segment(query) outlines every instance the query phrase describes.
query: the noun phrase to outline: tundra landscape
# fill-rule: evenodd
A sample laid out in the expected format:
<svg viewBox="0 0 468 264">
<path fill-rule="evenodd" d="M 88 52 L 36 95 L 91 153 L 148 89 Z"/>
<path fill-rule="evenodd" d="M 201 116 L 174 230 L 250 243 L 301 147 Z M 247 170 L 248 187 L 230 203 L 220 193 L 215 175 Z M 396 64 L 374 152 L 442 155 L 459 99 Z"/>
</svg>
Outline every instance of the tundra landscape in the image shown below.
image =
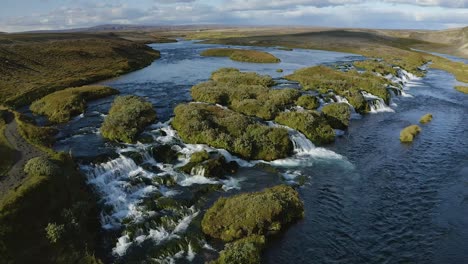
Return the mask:
<svg viewBox="0 0 468 264">
<path fill-rule="evenodd" d="M 28 30 L 16 30 L 17 23 L 0 20 L 8 33 L 0 33 L 0 263 L 365 263 L 466 263 L 468 236 L 468 123 L 468 14 L 466 3 L 438 7 L 466 15 L 456 27 L 414 29 L 377 27 L 311 26 L 316 19 L 300 25 L 264 25 L 253 20 L 251 26 L 226 22 L 176 25 L 149 23 L 145 25 L 123 23 L 50 28 L 32 27 Z M 309 8 L 305 1 L 293 10 Z"/>
</svg>

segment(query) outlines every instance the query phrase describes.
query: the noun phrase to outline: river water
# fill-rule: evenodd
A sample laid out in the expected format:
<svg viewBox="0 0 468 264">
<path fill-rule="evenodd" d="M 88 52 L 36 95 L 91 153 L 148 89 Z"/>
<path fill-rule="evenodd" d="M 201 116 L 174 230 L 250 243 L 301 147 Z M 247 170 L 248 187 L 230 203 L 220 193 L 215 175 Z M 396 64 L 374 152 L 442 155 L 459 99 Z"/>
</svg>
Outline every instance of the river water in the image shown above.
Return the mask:
<svg viewBox="0 0 468 264">
<path fill-rule="evenodd" d="M 309 50 L 280 51 L 274 48 L 254 48 L 270 52 L 282 60 L 281 64 L 253 64 L 234 62 L 226 58 L 206 58 L 199 55 L 202 50 L 220 45 L 206 45 L 188 41 L 175 43 L 150 45 L 161 52 L 161 58 L 146 68 L 103 83 L 120 90 L 122 94 L 135 94 L 148 98 L 155 106 L 159 120 L 145 132 L 154 138 L 154 143 L 128 145 L 105 142 L 97 131 L 114 98 L 108 98 L 91 103 L 85 113 L 60 128 L 56 149 L 69 152 L 82 162 L 81 168 L 88 176 L 89 182 L 101 196 L 103 205 L 102 220 L 104 231 L 103 248 L 110 262 L 139 262 L 150 259 L 170 263 L 202 263 L 221 248 L 215 241 L 194 240 L 188 235 L 197 231 L 197 225 L 205 210 L 218 196 L 256 190 L 281 183 L 299 185 L 298 190 L 305 204 L 305 218 L 271 239 L 264 255 L 264 263 L 468 263 L 468 153 L 468 97 L 452 89 L 457 80 L 444 71 L 430 69 L 424 78 L 410 81 L 405 88 L 405 95 L 393 98 L 391 107 L 352 120 L 350 128 L 332 144 L 321 148 L 313 146 L 296 131 L 290 131 L 297 152 L 292 158 L 271 162 L 277 171 L 255 167 L 255 162 L 238 161 L 243 166 L 238 173 L 220 181 L 209 180 L 198 174 L 191 176 L 178 172 L 176 167 L 184 162 L 195 151 L 207 146 L 183 144 L 168 124 L 174 107 L 179 103 L 190 101 L 190 86 L 209 78 L 211 72 L 221 67 L 231 67 L 271 75 L 278 80 L 298 68 L 321 64 L 343 64 L 364 58 L 351 54 Z M 216 192 L 171 212 L 172 222 L 164 225 L 155 220 L 167 211 L 153 211 L 141 206 L 141 202 L 152 198 L 156 194 L 181 199 L 203 192 L 202 186 L 217 184 L 223 187 Z M 172 165 L 154 160 L 148 153 L 149 147 L 168 143 L 185 155 Z M 417 123 L 420 117 L 427 113 L 433 113 L 433 122 L 422 126 L 422 132 L 411 145 L 400 144 L 399 131 L 406 126 Z M 168 174 L 176 184 L 155 184 L 155 179 L 165 178 Z M 129 152 L 141 153 L 140 160 L 123 155 Z M 195 250 L 197 242 L 202 250 Z M 280 67 L 284 73 L 276 72 Z"/>
</svg>

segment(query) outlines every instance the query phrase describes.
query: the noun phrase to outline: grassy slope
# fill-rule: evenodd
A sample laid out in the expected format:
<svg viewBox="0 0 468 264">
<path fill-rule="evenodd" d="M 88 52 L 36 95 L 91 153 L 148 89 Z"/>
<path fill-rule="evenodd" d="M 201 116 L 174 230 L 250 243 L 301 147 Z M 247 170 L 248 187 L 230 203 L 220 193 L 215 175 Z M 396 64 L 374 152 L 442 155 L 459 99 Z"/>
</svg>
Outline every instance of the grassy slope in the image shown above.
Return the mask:
<svg viewBox="0 0 468 264">
<path fill-rule="evenodd" d="M 45 34 L 12 34 L 0 35 L 0 103 L 16 106 L 25 105 L 47 94 L 61 89 L 83 85 L 123 74 L 130 71 L 146 66 L 159 56 L 159 52 L 153 50 L 145 45 L 121 39 L 111 34 Z"/>
</svg>

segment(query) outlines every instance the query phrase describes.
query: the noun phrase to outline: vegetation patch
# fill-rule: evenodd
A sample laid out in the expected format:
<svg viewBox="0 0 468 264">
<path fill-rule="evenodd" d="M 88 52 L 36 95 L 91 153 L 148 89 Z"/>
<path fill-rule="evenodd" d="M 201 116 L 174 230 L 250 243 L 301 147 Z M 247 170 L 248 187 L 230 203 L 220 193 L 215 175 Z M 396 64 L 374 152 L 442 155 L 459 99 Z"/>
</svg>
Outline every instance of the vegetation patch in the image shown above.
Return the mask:
<svg viewBox="0 0 468 264">
<path fill-rule="evenodd" d="M 61 174 L 61 172 L 60 168 L 55 162 L 50 159 L 46 157 L 37 157 L 29 160 L 26 164 L 23 171 L 30 175 L 51 176 L 57 176 Z"/>
<path fill-rule="evenodd" d="M 455 89 L 460 92 L 467 94 L 468 94 L 468 86 L 455 86 Z"/>
<path fill-rule="evenodd" d="M 120 96 L 115 99 L 109 112 L 105 119 L 100 131 L 104 137 L 110 140 L 119 141 L 129 143 L 134 142 L 139 134 L 147 126 L 156 120 L 156 113 L 151 103 L 137 96 Z"/>
<path fill-rule="evenodd" d="M 52 93 L 34 102 L 30 107 L 31 111 L 38 114 L 47 116 L 51 122 L 60 123 L 67 122 L 74 116 L 83 113 L 86 107 L 87 101 L 95 100 L 119 93 L 118 90 L 109 87 L 101 86 L 82 86 L 84 87 L 70 88 Z"/>
<path fill-rule="evenodd" d="M 361 73 L 354 71 L 343 72 L 338 70 L 335 70 L 325 66 L 316 66 L 314 67 L 304 68 L 296 71 L 291 75 L 286 76 L 287 79 L 299 82 L 304 90 L 316 90 L 323 94 L 325 94 L 331 91 L 346 98 L 350 103 L 358 112 L 363 113 L 368 112 L 368 106 L 360 91 L 365 91 L 381 98 L 388 104 L 391 96 L 386 88 L 389 83 L 389 81 L 383 77 L 377 76 L 369 72 Z"/>
<path fill-rule="evenodd" d="M 308 95 L 301 95 L 296 101 L 296 103 L 297 105 L 309 110 L 313 110 L 317 109 L 320 105 L 320 101 L 319 100 L 316 96 Z"/>
<path fill-rule="evenodd" d="M 332 128 L 338 129 L 345 130 L 349 125 L 351 114 L 351 110 L 349 105 L 345 103 L 333 103 L 331 104 L 326 105 L 322 108 L 322 112 L 328 121 Z"/>
<path fill-rule="evenodd" d="M 56 128 L 48 127 L 41 127 L 36 125 L 34 120 L 20 113 L 15 112 L 15 118 L 18 125 L 19 132 L 26 140 L 32 144 L 41 147 L 39 148 L 50 147 L 55 143 L 55 136 L 57 132 Z"/>
<path fill-rule="evenodd" d="M 431 122 L 433 117 L 431 113 L 430 115 L 429 113 L 427 114 L 422 117 L 421 118 L 419 122 L 422 124 L 425 124 Z"/>
<path fill-rule="evenodd" d="M 191 92 L 194 100 L 209 103 L 225 105 L 238 112 L 251 116 L 256 116 L 263 119 L 270 120 L 274 118 L 278 112 L 284 110 L 288 105 L 292 105 L 300 95 L 299 91 L 292 89 L 286 89 L 274 90 L 267 87 L 272 84 L 272 80 L 270 76 L 264 76 L 253 73 L 243 73 L 236 69 L 228 68 L 223 68 L 211 74 L 213 80 L 193 86 Z"/>
<path fill-rule="evenodd" d="M 206 50 L 201 53 L 202 56 L 219 57 L 228 57 L 232 60 L 236 61 L 254 63 L 279 63 L 280 59 L 271 54 L 267 52 L 253 50 L 237 49 L 225 48 L 217 48 L 211 49 Z"/>
<path fill-rule="evenodd" d="M 385 76 L 389 74 L 396 76 L 397 74 L 397 70 L 393 66 L 388 64 L 384 61 L 380 60 L 366 60 L 364 61 L 360 61 L 354 62 L 354 66 L 361 68 L 369 72 L 377 73 L 381 75 Z"/>
<path fill-rule="evenodd" d="M 224 156 L 218 154 L 206 157 L 204 153 L 209 154 L 205 151 L 196 153 L 191 157 L 190 162 L 182 167 L 181 170 L 188 174 L 192 174 L 193 175 L 197 173 L 203 173 L 203 176 L 213 178 L 222 178 L 226 174 L 235 174 L 238 168 L 238 165 L 235 161 L 227 162 Z"/>
<path fill-rule="evenodd" d="M 14 148 L 9 143 L 5 136 L 5 131 L 8 120 L 8 115 L 10 115 L 7 110 L 0 109 L 0 158 L 1 156 L 0 163 L 0 177 L 6 175 L 11 167 L 14 165 L 16 158 L 16 152 Z"/>
<path fill-rule="evenodd" d="M 224 250 L 221 251 L 218 259 L 213 261 L 209 262 L 209 264 L 257 264 L 261 263 L 261 252 L 265 245 L 265 237 L 263 236 L 253 235 L 236 241 L 231 243 L 226 244 Z"/>
<path fill-rule="evenodd" d="M 419 126 L 415 125 L 411 125 L 403 129 L 400 133 L 400 141 L 403 142 L 408 143 L 413 142 L 415 136 L 421 132 L 421 128 Z"/>
<path fill-rule="evenodd" d="M 191 103 L 178 105 L 174 110 L 175 115 L 172 125 L 178 132 L 184 142 L 195 144 L 207 144 L 214 147 L 225 149 L 245 159 L 264 160 L 273 160 L 286 157 L 291 153 L 293 148 L 292 143 L 289 139 L 288 133 L 285 129 L 268 127 L 252 118 L 246 116 L 217 106 L 200 103 Z"/>
<path fill-rule="evenodd" d="M 310 140 L 315 144 L 325 144 L 333 142 L 335 139 L 335 132 L 331 126 L 328 123 L 325 117 L 320 114 L 320 113 L 312 111 L 304 111 L 300 112 L 293 111 L 289 112 L 283 112 L 278 115 L 275 119 L 276 122 L 282 125 L 288 126 L 301 132 Z"/>
<path fill-rule="evenodd" d="M 279 231 L 285 226 L 303 217 L 304 211 L 303 204 L 299 197 L 298 193 L 291 186 L 280 185 L 258 192 L 242 194 L 227 198 L 222 197 L 217 200 L 212 207 L 208 209 L 203 218 L 202 223 L 202 229 L 204 233 L 214 238 L 217 238 L 227 242 L 255 235 L 265 235 Z"/>
</svg>

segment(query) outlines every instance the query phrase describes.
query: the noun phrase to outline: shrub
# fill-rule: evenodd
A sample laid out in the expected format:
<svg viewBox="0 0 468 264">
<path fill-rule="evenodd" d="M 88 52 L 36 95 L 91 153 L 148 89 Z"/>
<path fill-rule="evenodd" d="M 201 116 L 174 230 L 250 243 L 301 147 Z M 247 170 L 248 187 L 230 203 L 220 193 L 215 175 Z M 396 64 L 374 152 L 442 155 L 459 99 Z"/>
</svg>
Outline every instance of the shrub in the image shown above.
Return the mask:
<svg viewBox="0 0 468 264">
<path fill-rule="evenodd" d="M 275 119 L 277 123 L 293 128 L 301 132 L 310 140 L 315 144 L 325 144 L 333 142 L 335 138 L 335 133 L 331 126 L 328 124 L 326 119 L 317 112 L 310 111 L 298 112 L 292 111 L 290 112 L 283 112 L 278 115 Z"/>
<path fill-rule="evenodd" d="M 45 229 L 46 233 L 46 236 L 51 243 L 57 243 L 62 237 L 65 231 L 65 228 L 63 224 L 62 225 L 58 225 L 54 223 L 49 223 Z"/>
<path fill-rule="evenodd" d="M 105 119 L 100 131 L 104 137 L 111 140 L 129 143 L 134 142 L 141 131 L 148 125 L 152 123 L 156 120 L 156 113 L 153 108 L 151 103 L 137 96 L 122 96 L 116 98 L 113 103 L 108 115 Z"/>
<path fill-rule="evenodd" d="M 290 224 L 294 221 L 303 217 L 304 211 L 303 204 L 299 197 L 298 193 L 291 186 L 280 185 L 258 192 L 242 194 L 227 198 L 222 197 L 217 200 L 212 207 L 208 209 L 203 218 L 202 223 L 202 229 L 204 233 L 214 238 L 218 238 L 227 242 L 254 235 L 265 235 L 271 232 L 277 232 L 281 230 L 283 226 Z"/>
<path fill-rule="evenodd" d="M 27 174 L 31 175 L 42 176 L 55 176 L 61 174 L 61 170 L 59 166 L 53 161 L 45 157 L 37 157 L 30 159 L 25 165 L 24 170 Z"/>
<path fill-rule="evenodd" d="M 261 252 L 265 244 L 265 240 L 264 236 L 258 236 L 254 235 L 236 241 L 231 243 L 226 244 L 225 248 L 221 251 L 218 259 L 208 263 L 211 264 L 257 264 L 261 263 Z"/>
<path fill-rule="evenodd" d="M 296 103 L 297 105 L 309 110 L 313 110 L 317 109 L 320 105 L 320 103 L 317 97 L 310 95 L 301 95 L 296 101 Z"/>
<path fill-rule="evenodd" d="M 403 142 L 411 142 L 413 141 L 415 136 L 421 132 L 421 128 L 419 126 L 415 125 L 411 125 L 403 129 L 400 133 L 400 141 Z"/>
<path fill-rule="evenodd" d="M 344 130 L 345 129 L 349 126 L 349 123 L 351 115 L 351 110 L 348 104 L 344 103 L 334 103 L 326 105 L 322 108 L 322 112 L 326 118 L 328 122 L 333 128 L 338 129 Z"/>
<path fill-rule="evenodd" d="M 272 160 L 286 157 L 292 152 L 292 145 L 286 130 L 281 128 L 274 128 L 264 125 L 253 119 L 233 111 L 224 109 L 216 106 L 198 103 L 193 103 L 189 104 L 181 104 L 174 109 L 175 115 L 172 125 L 178 132 L 182 139 L 186 142 L 194 144 L 207 144 L 217 148 L 223 148 L 245 159 L 255 159 Z"/>
<path fill-rule="evenodd" d="M 468 86 L 455 86 L 455 89 L 460 92 L 467 94 L 468 94 Z"/>
<path fill-rule="evenodd" d="M 202 56 L 227 57 L 228 57 L 232 60 L 243 62 L 258 63 L 277 63 L 281 60 L 269 53 L 261 51 L 253 50 L 236 49 L 224 48 L 216 48 L 214 49 L 210 49 L 206 50 L 201 53 Z"/>
<path fill-rule="evenodd" d="M 419 122 L 422 124 L 425 124 L 431 122 L 433 117 L 431 113 L 430 115 L 429 113 L 427 114 L 422 117 L 421 118 Z"/>
<path fill-rule="evenodd" d="M 50 121 L 58 123 L 69 121 L 72 117 L 85 111 L 87 101 L 89 101 L 98 99 L 119 93 L 118 91 L 112 88 L 103 86 L 82 86 L 84 87 L 70 88 L 52 93 L 32 103 L 30 108 L 33 113 L 39 114 L 47 116 Z"/>
</svg>

